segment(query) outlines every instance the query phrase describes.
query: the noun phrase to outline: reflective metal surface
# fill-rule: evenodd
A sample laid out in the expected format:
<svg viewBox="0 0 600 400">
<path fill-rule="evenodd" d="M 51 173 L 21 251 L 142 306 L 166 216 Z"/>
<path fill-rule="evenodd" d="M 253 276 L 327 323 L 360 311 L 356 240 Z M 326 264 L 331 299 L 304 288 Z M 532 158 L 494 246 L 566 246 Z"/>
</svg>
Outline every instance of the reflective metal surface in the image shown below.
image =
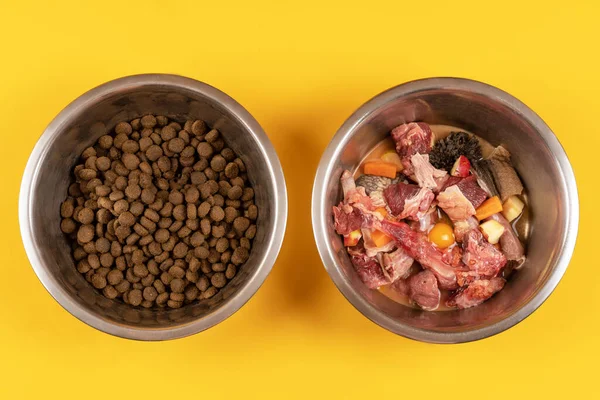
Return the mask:
<svg viewBox="0 0 600 400">
<path fill-rule="evenodd" d="M 22 237 L 29 260 L 43 285 L 62 306 L 79 319 L 100 330 L 118 336 L 142 340 L 160 340 L 176 338 L 199 332 L 221 322 L 240 308 L 258 289 L 269 273 L 279 252 L 284 236 L 287 214 L 287 198 L 285 182 L 280 163 L 273 147 L 257 121 L 237 102 L 222 92 L 206 84 L 179 76 L 152 74 L 127 77 L 108 82 L 84 94 L 64 109 L 50 124 L 40 138 L 30 157 L 22 181 L 19 205 L 19 215 Z M 66 241 L 60 230 L 60 204 L 66 196 L 70 172 L 81 152 L 121 121 L 139 117 L 148 113 L 166 115 L 181 122 L 186 118 L 200 118 L 221 132 L 228 145 L 239 154 L 248 167 L 248 174 L 254 188 L 259 212 L 256 235 L 249 260 L 240 269 L 236 277 L 215 297 L 180 309 L 158 311 L 134 308 L 117 301 L 109 300 L 94 290 L 76 270 Z"/>
<path fill-rule="evenodd" d="M 417 340 L 440 343 L 454 343 L 472 341 L 490 336 L 509 328 L 524 319 L 540 306 L 558 284 L 568 265 L 574 248 L 578 228 L 579 210 L 577 189 L 573 172 L 564 150 L 551 130 L 531 109 L 510 95 L 489 85 L 469 80 L 449 78 L 432 78 L 399 85 L 377 96 L 358 109 L 340 128 L 325 151 L 318 168 L 313 189 L 312 212 L 314 235 L 325 268 L 343 295 L 362 313 L 374 322 L 393 332 Z M 397 125 L 413 121 L 423 121 L 434 124 L 446 124 L 461 127 L 479 135 L 494 145 L 504 144 L 513 155 L 513 162 L 528 191 L 531 214 L 531 228 L 527 251 L 528 259 L 522 270 L 513 275 L 504 289 L 484 304 L 470 309 L 441 312 L 430 312 L 418 310 L 396 303 L 375 290 L 369 290 L 359 279 L 353 268 L 340 237 L 333 229 L 332 208 L 342 199 L 339 178 L 344 169 L 353 170 L 364 156 Z"/>
</svg>

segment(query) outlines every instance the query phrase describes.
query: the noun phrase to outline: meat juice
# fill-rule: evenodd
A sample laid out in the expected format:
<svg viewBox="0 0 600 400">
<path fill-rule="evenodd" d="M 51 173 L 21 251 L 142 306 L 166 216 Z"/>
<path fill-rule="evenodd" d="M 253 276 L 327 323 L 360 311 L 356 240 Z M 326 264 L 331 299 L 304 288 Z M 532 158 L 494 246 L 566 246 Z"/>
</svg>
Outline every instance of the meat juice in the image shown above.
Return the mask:
<svg viewBox="0 0 600 400">
<path fill-rule="evenodd" d="M 462 131 L 470 134 L 477 138 L 480 144 L 483 158 L 486 158 L 495 149 L 490 143 L 476 135 L 463 129 L 448 125 L 429 125 L 436 140 L 443 139 L 453 132 Z M 389 135 L 374 147 L 364 158 L 354 172 L 354 179 L 364 174 L 363 165 L 367 161 L 380 159 L 382 155 L 390 151 L 395 151 L 395 143 Z M 512 225 L 521 241 L 526 243 L 529 230 L 529 216 L 528 197 L 525 189 L 521 197 L 526 206 L 522 215 L 513 221 Z M 409 300 L 408 296 L 400 292 L 391 285 L 387 285 L 379 287 L 379 291 L 387 297 L 400 304 L 418 309 L 420 308 L 412 304 Z M 451 291 L 440 289 L 441 295 L 440 306 L 434 311 L 448 311 L 455 310 L 455 308 L 446 306 L 446 301 L 450 296 Z M 511 275 L 513 271 L 509 269 L 505 269 L 501 276 L 506 279 Z"/>
</svg>

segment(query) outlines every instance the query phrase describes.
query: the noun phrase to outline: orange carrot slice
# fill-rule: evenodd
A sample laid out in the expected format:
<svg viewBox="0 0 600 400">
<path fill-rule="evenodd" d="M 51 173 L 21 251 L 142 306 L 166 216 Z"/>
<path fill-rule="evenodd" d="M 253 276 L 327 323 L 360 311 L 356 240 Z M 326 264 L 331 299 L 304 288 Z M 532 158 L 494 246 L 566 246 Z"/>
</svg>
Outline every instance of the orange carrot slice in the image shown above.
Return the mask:
<svg viewBox="0 0 600 400">
<path fill-rule="evenodd" d="M 380 176 L 387 177 L 392 179 L 396 177 L 397 169 L 396 165 L 391 163 L 380 161 L 369 161 L 364 164 L 364 173 L 370 175 L 375 175 Z"/>
<path fill-rule="evenodd" d="M 502 203 L 498 196 L 495 196 L 490 198 L 480 205 L 480 206 L 476 211 L 476 216 L 478 220 L 482 220 L 487 218 L 495 214 L 503 211 Z"/>
<path fill-rule="evenodd" d="M 379 213 L 384 217 L 382 218 L 386 218 L 388 215 L 387 209 L 383 207 L 379 207 L 381 208 L 377 208 L 375 211 Z"/>
<path fill-rule="evenodd" d="M 393 239 L 382 232 L 378 230 L 374 230 L 371 234 L 371 239 L 377 248 L 385 245 L 392 241 Z"/>
</svg>

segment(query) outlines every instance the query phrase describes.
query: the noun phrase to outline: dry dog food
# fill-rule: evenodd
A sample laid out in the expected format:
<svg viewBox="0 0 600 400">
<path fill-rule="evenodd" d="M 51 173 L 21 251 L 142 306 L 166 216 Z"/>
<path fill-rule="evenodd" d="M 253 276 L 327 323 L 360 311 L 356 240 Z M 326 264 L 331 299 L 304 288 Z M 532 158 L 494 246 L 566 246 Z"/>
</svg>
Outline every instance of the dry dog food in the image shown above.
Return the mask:
<svg viewBox="0 0 600 400">
<path fill-rule="evenodd" d="M 107 298 L 121 300 L 133 306 L 178 308 L 185 304 L 212 297 L 233 278 L 249 257 L 253 239 L 256 234 L 257 207 L 254 203 L 254 191 L 248 180 L 245 164 L 226 144 L 216 129 L 210 129 L 203 120 L 188 121 L 182 126 L 164 116 L 145 115 L 141 118 L 116 124 L 113 134 L 101 136 L 95 145 L 84 150 L 79 163 L 73 170 L 73 181 L 68 190 L 68 196 L 61 206 L 61 229 L 71 241 L 77 270 Z"/>
</svg>

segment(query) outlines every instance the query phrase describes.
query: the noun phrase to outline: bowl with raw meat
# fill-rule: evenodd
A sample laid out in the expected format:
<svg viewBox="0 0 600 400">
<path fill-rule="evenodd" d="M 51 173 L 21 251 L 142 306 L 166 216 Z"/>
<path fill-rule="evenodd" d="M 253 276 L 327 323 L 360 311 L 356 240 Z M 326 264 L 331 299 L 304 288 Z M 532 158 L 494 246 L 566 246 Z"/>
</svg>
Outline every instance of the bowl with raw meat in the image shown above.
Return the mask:
<svg viewBox="0 0 600 400">
<path fill-rule="evenodd" d="M 375 97 L 360 108 L 342 125 L 323 154 L 315 179 L 312 203 L 313 228 L 317 246 L 326 269 L 341 292 L 361 313 L 384 328 L 409 338 L 436 343 L 460 343 L 485 338 L 512 327 L 536 310 L 557 286 L 569 263 L 576 240 L 579 214 L 578 197 L 574 174 L 565 152 L 554 134 L 542 119 L 524 104 L 509 94 L 484 83 L 458 78 L 431 78 L 399 85 Z"/>
</svg>

